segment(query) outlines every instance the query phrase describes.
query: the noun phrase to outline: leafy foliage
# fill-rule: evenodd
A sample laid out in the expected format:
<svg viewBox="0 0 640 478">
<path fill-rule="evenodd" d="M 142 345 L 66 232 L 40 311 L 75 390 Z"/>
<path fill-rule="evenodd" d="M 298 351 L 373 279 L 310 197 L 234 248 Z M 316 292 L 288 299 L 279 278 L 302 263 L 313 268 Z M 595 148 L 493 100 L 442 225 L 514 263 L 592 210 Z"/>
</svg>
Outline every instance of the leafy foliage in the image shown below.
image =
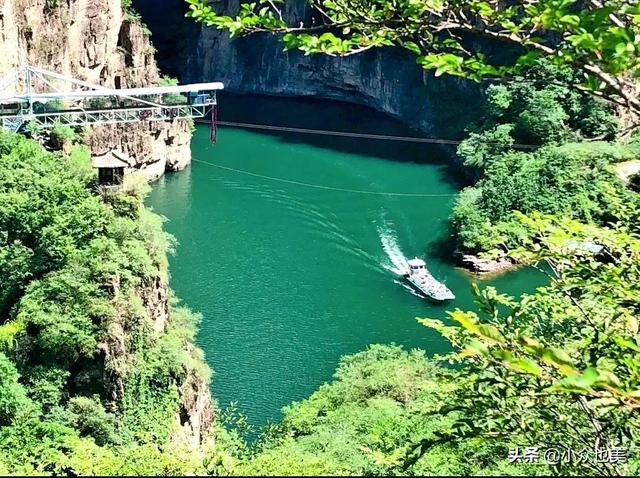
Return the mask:
<svg viewBox="0 0 640 478">
<path fill-rule="evenodd" d="M 200 465 L 195 455 L 165 454 L 161 450 L 177 431 L 175 419 L 180 403 L 178 389 L 190 376 L 207 381 L 209 373 L 200 354 L 192 345 L 198 317 L 172 300 L 170 315 L 159 331 L 145 294 L 162 294 L 167 282 L 167 254 L 174 242 L 162 229 L 163 220 L 143 207 L 143 196 L 149 187 L 142 181 L 130 176 L 120 193 L 102 197 L 93 190 L 93 174 L 86 149 L 76 146 L 68 158 L 44 151 L 35 141 L 0 132 L 0 344 L 0 452 L 2 467 L 15 474 L 50 473 L 151 473 L 159 470 L 176 474 L 194 473 Z"/>
<path fill-rule="evenodd" d="M 73 428 L 77 430 L 81 436 L 93 436 L 97 445 L 103 445 L 106 443 L 117 441 L 116 434 L 116 421 L 114 415 L 106 412 L 97 395 L 93 397 L 75 397 L 69 400 L 67 410 L 70 416 L 70 421 Z"/>
<path fill-rule="evenodd" d="M 463 191 L 456 202 L 452 217 L 454 231 L 461 249 L 472 252 L 491 251 L 499 245 L 510 247 L 527 234 L 527 228 L 513 217 L 512 210 L 528 214 L 536 211 L 579 219 L 588 223 L 603 223 L 611 219 L 610 196 L 623 197 L 627 194 L 611 168 L 614 163 L 636 157 L 639 151 L 636 145 L 602 140 L 613 138 L 617 130 L 617 120 L 605 104 L 571 89 L 567 86 L 575 72 L 540 60 L 507 85 L 490 85 L 486 91 L 486 102 L 482 113 L 469 127 L 469 136 L 459 146 L 457 152 L 466 167 L 471 168 L 476 183 Z"/>
<path fill-rule="evenodd" d="M 612 208 L 613 197 L 624 198 L 629 194 L 615 176 L 611 164 L 617 158 L 625 156 L 625 147 L 604 143 L 571 143 L 560 146 L 547 146 L 535 152 L 507 152 L 493 159 L 484 176 L 475 186 L 465 189 L 456 202 L 452 216 L 453 224 L 462 248 L 474 251 L 487 251 L 502 245 L 512 248 L 518 240 L 530 234 L 522 223 L 514 217 L 512 210 L 527 214 L 539 212 L 578 219 L 590 223 L 603 223 L 612 219 L 616 213 Z"/>
<path fill-rule="evenodd" d="M 493 128 L 479 133 L 474 132 L 470 133 L 469 137 L 461 142 L 457 150 L 458 155 L 463 159 L 464 165 L 473 168 L 483 171 L 494 158 L 510 149 L 514 142 L 512 135 L 513 128 L 513 124 L 499 124 Z"/>
<path fill-rule="evenodd" d="M 72 140 L 76 138 L 75 131 L 70 126 L 58 123 L 51 129 L 51 135 L 54 136 L 57 140 L 61 142 L 65 140 Z"/>
<path fill-rule="evenodd" d="M 482 473 L 517 474 L 527 471 L 526 467 L 507 464 L 505 442 L 497 443 L 466 442 L 437 444 L 418 457 L 415 452 L 416 443 L 426 438 L 434 439 L 450 427 L 453 419 L 438 413 L 441 403 L 457 386 L 449 380 L 449 372 L 428 360 L 423 351 L 413 350 L 408 352 L 395 345 L 373 345 L 364 351 L 341 359 L 332 383 L 326 384 L 304 401 L 285 407 L 283 421 L 267 430 L 252 453 L 235 462 L 228 461 L 223 471 L 246 475 L 415 475 L 446 474 L 465 475 Z"/>
<path fill-rule="evenodd" d="M 1 302 L 0 313 L 7 311 L 24 291 L 27 282 L 65 264 L 71 254 L 79 245 L 89 241 L 106 228 L 106 222 L 97 198 L 91 196 L 82 182 L 71 180 L 77 172 L 63 163 L 55 155 L 44 152 L 35 142 L 6 140 L 0 142 L 0 153 L 2 157 L 2 174 L 0 182 L 0 256 L 7 264 L 0 263 Z M 34 158 L 26 164 L 24 158 Z M 28 185 L 28 191 L 23 188 Z"/>
<path fill-rule="evenodd" d="M 580 2 L 576 0 L 542 0 L 534 2 L 505 3 L 498 0 L 424 0 L 420 1 L 408 0 L 312 0 L 310 5 L 314 14 L 302 25 L 288 25 L 278 5 L 268 0 L 241 4 L 236 17 L 220 15 L 204 0 L 186 0 L 190 7 L 189 16 L 209 26 L 228 30 L 232 36 L 264 32 L 280 33 L 287 48 L 300 50 L 308 54 L 348 55 L 383 46 L 399 46 L 415 53 L 418 63 L 438 76 L 446 73 L 473 79 L 510 76 L 540 57 L 548 58 L 557 65 L 569 65 L 580 73 L 571 81 L 574 87 L 608 99 L 635 112 L 640 112 L 640 100 L 635 93 L 634 79 L 640 67 L 640 53 L 635 40 L 639 30 L 640 10 L 635 2 L 621 0 Z M 511 48 L 512 54 L 509 60 L 486 54 L 476 40 L 480 36 Z"/>
<path fill-rule="evenodd" d="M 640 231 L 638 227 L 639 203 L 637 197 L 629 204 L 618 203 L 620 220 L 607 229 L 537 214 L 517 217 L 535 234 L 511 253 L 518 259 L 549 268 L 549 285 L 517 300 L 499 293 L 491 287 L 476 291 L 481 313 L 457 310 L 449 313 L 458 326 L 449 326 L 440 321 L 425 319 L 422 323 L 439 331 L 452 342 L 457 351 L 448 358 L 463 365 L 458 382 L 462 385 L 451 397 L 465 418 L 452 427 L 452 436 L 519 436 L 525 439 L 521 445 L 542 444 L 564 450 L 591 450 L 582 463 L 574 461 L 560 462 L 554 468 L 557 473 L 637 474 L 639 462 L 633 455 L 629 464 L 597 460 L 592 450 L 599 448 L 627 450 L 637 444 L 640 422 L 637 414 L 640 364 L 638 325 L 640 297 Z"/>
<path fill-rule="evenodd" d="M 0 354 L 0 426 L 6 425 L 12 422 L 13 420 L 27 403 L 27 398 L 25 389 L 18 381 L 19 376 L 15 367 L 4 354 Z"/>
</svg>

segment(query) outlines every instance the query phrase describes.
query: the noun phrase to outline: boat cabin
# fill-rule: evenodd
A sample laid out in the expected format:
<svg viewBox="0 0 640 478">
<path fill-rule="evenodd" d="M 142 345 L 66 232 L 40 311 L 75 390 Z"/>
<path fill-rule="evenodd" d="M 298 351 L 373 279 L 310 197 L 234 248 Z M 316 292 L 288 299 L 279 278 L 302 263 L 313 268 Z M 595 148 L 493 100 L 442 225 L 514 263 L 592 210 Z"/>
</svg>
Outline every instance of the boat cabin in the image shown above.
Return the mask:
<svg viewBox="0 0 640 478">
<path fill-rule="evenodd" d="M 425 270 L 426 266 L 426 262 L 418 258 L 415 258 L 408 261 L 409 269 L 410 274 L 413 274 L 422 270 Z"/>
<path fill-rule="evenodd" d="M 104 153 L 92 157 L 92 166 L 98 170 L 98 184 L 101 186 L 117 186 L 122 184 L 125 172 L 126 169 L 130 167 L 130 161 L 128 156 L 123 152 L 115 150 L 109 150 Z"/>
</svg>

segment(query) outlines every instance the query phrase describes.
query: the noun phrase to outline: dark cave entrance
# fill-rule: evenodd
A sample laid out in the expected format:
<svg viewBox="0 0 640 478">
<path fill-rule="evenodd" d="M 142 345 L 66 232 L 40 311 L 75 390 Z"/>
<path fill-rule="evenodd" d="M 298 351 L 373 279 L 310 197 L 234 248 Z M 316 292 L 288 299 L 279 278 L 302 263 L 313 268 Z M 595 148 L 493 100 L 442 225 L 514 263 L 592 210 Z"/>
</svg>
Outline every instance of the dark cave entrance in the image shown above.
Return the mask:
<svg viewBox="0 0 640 478">
<path fill-rule="evenodd" d="M 141 16 L 142 22 L 152 31 L 151 40 L 156 50 L 155 58 L 162 75 L 167 75 L 181 80 L 187 64 L 188 57 L 195 48 L 200 30 L 200 25 L 193 20 L 184 16 L 188 11 L 188 4 L 183 0 L 132 0 L 132 7 Z"/>
</svg>

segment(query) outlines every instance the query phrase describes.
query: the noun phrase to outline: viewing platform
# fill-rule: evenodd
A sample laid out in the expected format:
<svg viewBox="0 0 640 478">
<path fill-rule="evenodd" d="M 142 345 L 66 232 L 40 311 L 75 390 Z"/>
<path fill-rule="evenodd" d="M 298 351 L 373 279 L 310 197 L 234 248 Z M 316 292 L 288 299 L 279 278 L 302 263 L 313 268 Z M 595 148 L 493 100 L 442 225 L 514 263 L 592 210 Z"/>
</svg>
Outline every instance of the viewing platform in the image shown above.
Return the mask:
<svg viewBox="0 0 640 478">
<path fill-rule="evenodd" d="M 48 128 L 59 124 L 73 126 L 85 126 L 100 124 L 130 123 L 144 121 L 166 121 L 176 119 L 199 119 L 209 114 L 215 122 L 216 92 L 225 88 L 221 82 L 200 83 L 187 85 L 142 87 L 143 88 L 108 88 L 72 78 L 53 72 L 30 66 L 26 66 L 10 72 L 0 80 L 0 128 L 17 132 L 31 121 Z"/>
</svg>

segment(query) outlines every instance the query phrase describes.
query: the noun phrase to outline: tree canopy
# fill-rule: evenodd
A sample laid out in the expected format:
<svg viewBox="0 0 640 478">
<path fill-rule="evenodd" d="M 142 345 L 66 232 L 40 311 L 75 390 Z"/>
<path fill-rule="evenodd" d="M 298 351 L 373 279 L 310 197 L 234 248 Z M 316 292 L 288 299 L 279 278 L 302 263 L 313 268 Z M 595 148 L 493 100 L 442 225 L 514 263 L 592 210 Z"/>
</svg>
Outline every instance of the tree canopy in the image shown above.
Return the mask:
<svg viewBox="0 0 640 478">
<path fill-rule="evenodd" d="M 556 472 L 563 474 L 585 473 L 611 475 L 637 473 L 638 458 L 629 454 L 638 440 L 640 425 L 638 414 L 640 355 L 638 319 L 640 315 L 638 201 L 637 197 L 628 204 L 618 203 L 621 219 L 605 228 L 585 225 L 575 221 L 534 214 L 531 218 L 520 214 L 520 220 L 535 231 L 533 237 L 524 240 L 511 254 L 537 266 L 549 277 L 549 284 L 517 299 L 503 295 L 490 287 L 477 291 L 480 312 L 456 310 L 449 313 L 456 325 L 452 326 L 436 320 L 421 320 L 424 324 L 438 330 L 451 341 L 456 350 L 447 358 L 464 365 L 457 382 L 460 386 L 451 398 L 461 419 L 451 428 L 451 437 L 479 436 L 494 437 L 506 436 L 526 438 L 522 445 L 541 444 L 560 450 L 589 450 L 582 460 L 570 459 L 553 464 Z M 629 461 L 609 461 L 597 456 L 596 450 L 623 448 Z"/>
<path fill-rule="evenodd" d="M 636 93 L 636 82 L 640 69 L 640 8 L 636 1 L 620 0 L 517 0 L 513 2 L 488 0 L 309 0 L 311 14 L 299 25 L 288 24 L 280 2 L 264 0 L 241 4 L 236 16 L 222 15 L 206 0 L 186 0 L 190 7 L 188 15 L 207 25 L 228 30 L 233 36 L 264 32 L 283 34 L 285 48 L 332 55 L 349 55 L 384 46 L 400 46 L 415 53 L 418 63 L 438 76 L 446 73 L 473 79 L 510 76 L 540 57 L 547 57 L 558 65 L 568 65 L 581 73 L 572 81 L 572 86 L 611 101 L 640 115 L 640 99 Z M 496 55 L 477 39 L 481 37 L 507 47 L 510 55 Z"/>
<path fill-rule="evenodd" d="M 153 316 L 144 293 L 167 281 L 167 252 L 174 242 L 162 229 L 162 219 L 145 208 L 142 202 L 146 184 L 129 177 L 121 192 L 97 194 L 88 149 L 76 147 L 70 157 L 48 152 L 36 142 L 13 133 L 0 132 L 0 474 L 115 474 L 192 473 L 198 461 L 193 455 L 160 451 L 180 429 L 175 419 L 181 407 L 179 389 L 190 376 L 207 381 L 207 369 L 193 344 L 197 316 L 171 301 L 162 333 L 155 332 Z"/>
</svg>

